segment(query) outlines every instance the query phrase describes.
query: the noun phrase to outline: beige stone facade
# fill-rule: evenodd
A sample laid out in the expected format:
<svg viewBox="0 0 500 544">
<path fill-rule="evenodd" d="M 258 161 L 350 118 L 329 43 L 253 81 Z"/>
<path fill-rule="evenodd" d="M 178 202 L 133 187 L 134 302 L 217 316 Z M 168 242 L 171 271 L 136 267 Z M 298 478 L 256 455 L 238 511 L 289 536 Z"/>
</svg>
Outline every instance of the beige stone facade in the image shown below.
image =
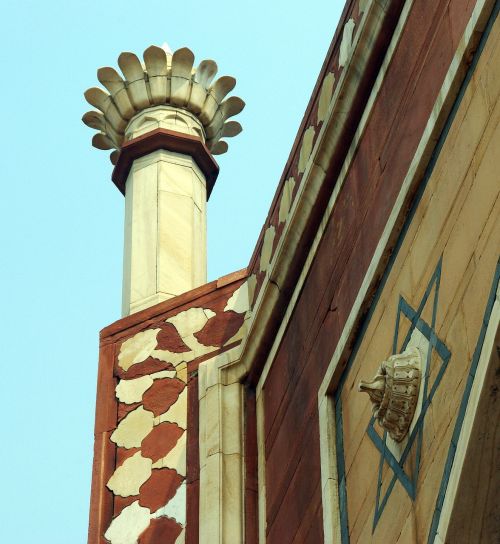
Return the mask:
<svg viewBox="0 0 500 544">
<path fill-rule="evenodd" d="M 498 87 L 492 83 L 500 81 L 500 66 L 495 60 L 499 50 L 500 34 L 497 30 L 488 42 L 458 110 L 437 162 L 371 319 L 342 391 L 342 414 L 344 425 L 344 445 L 348 503 L 352 541 L 420 542 L 428 532 L 432 519 L 430 505 L 435 502 L 454 427 L 453 423 L 460 406 L 495 275 L 500 244 L 499 217 L 499 185 L 495 181 L 496 150 L 500 141 Z M 433 305 L 437 304 L 434 331 L 452 355 L 427 411 L 415 503 L 398 481 L 372 537 L 375 496 L 378 473 L 372 468 L 380 462 L 380 452 L 374 447 L 366 433 L 366 426 L 371 417 L 371 404 L 359 396 L 355 386 L 361 377 L 376 372 L 378 361 L 386 358 L 393 348 L 395 320 L 401 296 L 413 308 L 420 308 L 432 276 L 438 265 L 440 269 L 439 294 L 432 292 L 421 309 L 421 319 L 430 325 L 433 320 Z M 439 355 L 433 350 L 430 361 L 429 388 L 434 384 L 441 367 Z M 399 339 L 404 339 L 412 325 L 411 320 L 400 318 L 397 331 Z M 382 492 L 386 491 L 393 473 L 384 465 L 382 477 Z M 408 459 L 409 468 L 415 469 L 416 459 Z"/>
</svg>

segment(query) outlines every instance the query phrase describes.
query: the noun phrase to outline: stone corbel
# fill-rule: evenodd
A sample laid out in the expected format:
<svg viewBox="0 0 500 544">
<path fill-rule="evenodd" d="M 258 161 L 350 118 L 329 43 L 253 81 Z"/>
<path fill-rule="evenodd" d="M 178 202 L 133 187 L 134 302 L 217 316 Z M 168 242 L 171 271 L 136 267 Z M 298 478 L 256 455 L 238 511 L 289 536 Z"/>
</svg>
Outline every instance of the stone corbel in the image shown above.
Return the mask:
<svg viewBox="0 0 500 544">
<path fill-rule="evenodd" d="M 401 442 L 407 434 L 414 416 L 418 401 L 421 378 L 421 354 L 417 347 L 410 347 L 406 351 L 390 357 L 382 362 L 373 380 L 369 382 L 363 381 L 359 383 L 358 390 L 368 394 L 373 404 L 373 414 L 379 423 L 396 442 Z"/>
</svg>

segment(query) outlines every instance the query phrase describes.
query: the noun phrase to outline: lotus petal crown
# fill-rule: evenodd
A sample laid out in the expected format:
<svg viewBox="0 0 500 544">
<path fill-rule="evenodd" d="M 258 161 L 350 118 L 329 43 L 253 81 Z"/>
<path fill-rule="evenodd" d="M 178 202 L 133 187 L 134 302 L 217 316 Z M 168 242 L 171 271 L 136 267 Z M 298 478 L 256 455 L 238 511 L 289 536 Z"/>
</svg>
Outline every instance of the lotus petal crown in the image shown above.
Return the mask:
<svg viewBox="0 0 500 544">
<path fill-rule="evenodd" d="M 204 60 L 194 69 L 194 55 L 189 48 L 181 48 L 172 53 L 166 48 L 151 45 L 143 53 L 144 63 L 133 53 L 123 52 L 118 58 L 118 64 L 124 77 L 111 67 L 100 68 L 97 72 L 98 79 L 106 90 L 96 87 L 89 88 L 84 94 L 87 101 L 97 109 L 84 114 L 82 120 L 88 126 L 99 131 L 92 139 L 92 145 L 97 148 L 107 150 L 113 149 L 118 150 L 127 139 L 126 130 L 131 119 L 144 110 L 159 106 L 169 106 L 186 110 L 196 117 L 203 127 L 205 143 L 213 155 L 227 152 L 228 144 L 222 138 L 235 136 L 241 132 L 242 128 L 239 122 L 227 120 L 241 112 L 245 105 L 242 99 L 236 96 L 226 97 L 235 87 L 236 79 L 230 76 L 223 76 L 213 81 L 217 71 L 217 64 L 212 60 Z M 111 153 L 111 161 L 115 164 L 118 152 Z"/>
</svg>

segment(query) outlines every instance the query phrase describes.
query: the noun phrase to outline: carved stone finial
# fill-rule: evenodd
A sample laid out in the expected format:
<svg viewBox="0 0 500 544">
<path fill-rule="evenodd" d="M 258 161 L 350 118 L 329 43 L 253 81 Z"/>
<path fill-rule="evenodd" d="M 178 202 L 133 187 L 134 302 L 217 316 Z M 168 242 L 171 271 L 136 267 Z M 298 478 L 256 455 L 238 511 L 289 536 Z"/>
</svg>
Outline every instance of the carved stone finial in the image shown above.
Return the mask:
<svg viewBox="0 0 500 544">
<path fill-rule="evenodd" d="M 418 400 L 421 377 L 421 354 L 417 347 L 411 347 L 402 353 L 391 356 L 381 364 L 372 382 L 361 381 L 358 388 L 359 391 L 368 393 L 373 404 L 373 414 L 381 426 L 388 431 L 392 439 L 398 442 L 402 441 L 408 432 L 414 415 Z"/>
<path fill-rule="evenodd" d="M 234 96 L 226 97 L 236 85 L 236 80 L 230 76 L 223 76 L 215 80 L 218 65 L 212 60 L 203 60 L 198 66 L 194 67 L 194 55 L 191 50 L 185 47 L 172 52 L 166 43 L 161 47 L 151 46 L 143 52 L 144 63 L 133 53 L 122 52 L 117 61 L 122 73 L 110 67 L 100 68 L 96 75 L 105 89 L 93 87 L 85 92 L 86 101 L 98 109 L 87 112 L 82 119 L 85 124 L 97 131 L 92 140 L 93 146 L 104 150 L 114 150 L 111 155 L 112 163 L 116 164 L 119 149 L 130 139 L 155 128 L 164 128 L 197 136 L 202 140 L 213 155 L 225 153 L 229 147 L 225 138 L 234 137 L 243 129 L 238 122 L 229 119 L 242 111 L 245 105 L 241 98 Z"/>
</svg>

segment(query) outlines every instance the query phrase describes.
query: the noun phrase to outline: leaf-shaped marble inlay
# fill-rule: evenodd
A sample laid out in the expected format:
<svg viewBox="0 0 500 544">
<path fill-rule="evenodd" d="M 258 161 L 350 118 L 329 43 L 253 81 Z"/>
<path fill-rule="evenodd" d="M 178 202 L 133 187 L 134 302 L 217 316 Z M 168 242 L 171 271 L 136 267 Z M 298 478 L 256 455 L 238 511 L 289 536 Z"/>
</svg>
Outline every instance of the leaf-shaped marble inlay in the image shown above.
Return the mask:
<svg viewBox="0 0 500 544">
<path fill-rule="evenodd" d="M 279 211 L 279 223 L 286 221 L 292 202 L 293 191 L 295 186 L 295 178 L 291 177 L 287 179 L 283 187 L 281 197 Z"/>
<path fill-rule="evenodd" d="M 118 364 L 123 370 L 127 371 L 130 367 L 147 359 L 155 348 L 157 344 L 157 334 L 162 329 L 156 328 L 158 329 L 149 329 L 138 333 L 128 339 L 121 345 L 118 357 Z"/>
<path fill-rule="evenodd" d="M 107 540 L 112 544 L 137 544 L 138 539 L 141 534 L 150 524 L 150 512 L 148 508 L 141 507 L 137 500 L 130 505 L 124 508 L 118 516 L 112 520 L 111 524 L 104 535 Z"/>
<path fill-rule="evenodd" d="M 271 224 L 266 230 L 261 251 L 260 260 L 260 271 L 263 272 L 267 270 L 269 266 L 271 259 L 272 251 L 275 235 L 275 227 Z"/>
<path fill-rule="evenodd" d="M 177 442 L 174 448 L 164 457 L 158 460 L 153 464 L 153 468 L 168 468 L 175 469 L 181 476 L 186 476 L 186 446 L 187 434 L 185 431 Z"/>
<path fill-rule="evenodd" d="M 166 422 L 176 423 L 180 428 L 185 429 L 187 428 L 187 388 L 185 388 L 179 396 L 176 402 L 163 414 L 154 419 L 155 425 Z"/>
<path fill-rule="evenodd" d="M 317 122 L 319 123 L 325 120 L 332 99 L 335 80 L 335 75 L 331 72 L 326 75 L 323 81 L 322 85 L 319 99 L 318 103 L 317 118 Z"/>
<path fill-rule="evenodd" d="M 241 286 L 237 288 L 228 300 L 224 309 L 224 311 L 233 311 L 237 313 L 245 313 L 249 308 L 249 290 L 248 281 L 245 281 Z"/>
<path fill-rule="evenodd" d="M 152 514 L 153 518 L 163 517 L 168 517 L 176 520 L 180 525 L 185 526 L 186 518 L 186 483 L 183 482 L 172 499 L 164 506 Z"/>
<path fill-rule="evenodd" d="M 142 484 L 150 478 L 152 471 L 152 460 L 146 457 L 142 457 L 141 452 L 137 452 L 132 456 L 128 458 L 117 468 L 107 483 L 107 487 L 116 495 L 123 497 L 134 496 L 139 494 L 139 490 Z"/>
<path fill-rule="evenodd" d="M 315 130 L 313 126 L 310 126 L 303 134 L 301 147 L 299 155 L 298 170 L 299 174 L 304 172 L 306 168 L 308 161 L 312 151 Z"/>
<path fill-rule="evenodd" d="M 128 413 L 126 417 L 120 421 L 119 425 L 112 434 L 110 439 L 119 446 L 129 449 L 141 446 L 141 442 L 149 433 L 152 430 L 154 422 L 154 416 L 152 412 L 144 410 L 142 406 Z"/>
</svg>

